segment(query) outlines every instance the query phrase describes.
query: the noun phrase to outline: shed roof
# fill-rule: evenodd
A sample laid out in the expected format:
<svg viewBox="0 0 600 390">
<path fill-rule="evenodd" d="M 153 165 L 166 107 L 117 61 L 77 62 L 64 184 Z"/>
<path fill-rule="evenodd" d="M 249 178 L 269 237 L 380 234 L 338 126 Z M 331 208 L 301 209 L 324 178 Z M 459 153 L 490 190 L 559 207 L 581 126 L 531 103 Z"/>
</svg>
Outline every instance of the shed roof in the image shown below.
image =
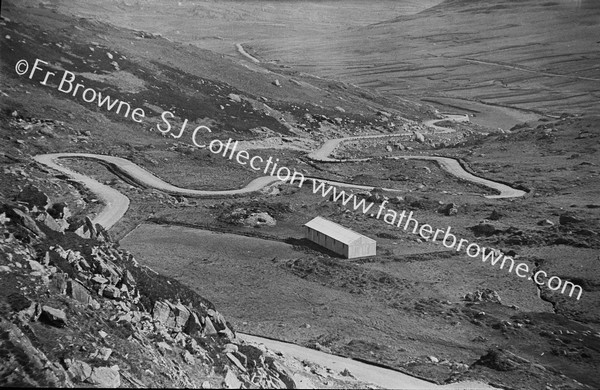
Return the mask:
<svg viewBox="0 0 600 390">
<path fill-rule="evenodd" d="M 308 227 L 324 234 L 336 240 L 345 244 L 350 244 L 358 240 L 366 240 L 375 242 L 375 240 L 358 233 L 345 227 L 321 217 L 319 215 L 304 225 Z"/>
</svg>

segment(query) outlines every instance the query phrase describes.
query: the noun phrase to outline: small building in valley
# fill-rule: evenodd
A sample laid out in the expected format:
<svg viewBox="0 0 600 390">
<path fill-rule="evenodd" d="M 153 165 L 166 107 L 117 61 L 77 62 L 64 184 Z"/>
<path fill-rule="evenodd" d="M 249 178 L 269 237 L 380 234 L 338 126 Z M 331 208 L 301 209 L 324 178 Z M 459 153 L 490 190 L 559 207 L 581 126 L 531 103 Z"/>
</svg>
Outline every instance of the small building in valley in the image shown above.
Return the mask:
<svg viewBox="0 0 600 390">
<path fill-rule="evenodd" d="M 372 239 L 324 218 L 320 217 L 316 217 L 304 225 L 305 237 L 311 241 L 349 259 L 361 257 L 374 256 L 376 253 L 376 241 Z"/>
</svg>

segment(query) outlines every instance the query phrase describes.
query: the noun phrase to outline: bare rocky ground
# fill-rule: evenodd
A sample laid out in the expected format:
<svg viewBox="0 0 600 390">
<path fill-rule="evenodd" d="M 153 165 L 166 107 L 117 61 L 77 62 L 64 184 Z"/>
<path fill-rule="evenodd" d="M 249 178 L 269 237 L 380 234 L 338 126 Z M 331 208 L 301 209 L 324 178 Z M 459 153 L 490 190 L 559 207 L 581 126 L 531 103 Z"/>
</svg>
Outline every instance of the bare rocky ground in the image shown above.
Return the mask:
<svg viewBox="0 0 600 390">
<path fill-rule="evenodd" d="M 113 154 L 130 159 L 176 186 L 203 189 L 241 188 L 255 174 L 232 162 L 191 146 L 189 129 L 179 140 L 155 131 L 161 109 L 174 111 L 179 119 L 209 125 L 215 132 L 203 140 L 231 137 L 274 147 L 252 151 L 257 155 L 277 157 L 285 165 L 319 177 L 403 190 L 399 193 L 365 193 L 377 202 L 388 196 L 396 209 L 414 210 L 420 222 L 451 228 L 462 237 L 515 253 L 519 259 L 584 287 L 581 301 L 557 294 L 437 245 L 426 242 L 301 189 L 283 186 L 241 199 L 187 199 L 139 187 L 98 163 L 74 160 L 65 164 L 120 189 L 132 200 L 131 209 L 110 234 L 119 240 L 144 220 L 248 236 L 249 241 L 232 238 L 197 239 L 192 229 L 145 225 L 129 234 L 124 241 L 141 264 L 148 265 L 166 276 L 149 276 L 152 287 L 169 281 L 190 296 L 200 317 L 215 319 L 208 298 L 237 330 L 273 337 L 397 368 L 441 383 L 475 378 L 506 388 L 594 388 L 599 386 L 598 263 L 599 236 L 598 117 L 589 114 L 589 99 L 577 109 L 572 98 L 561 119 L 550 103 L 545 114 L 505 132 L 460 123 L 454 135 L 431 135 L 420 122 L 435 115 L 433 107 L 378 96 L 351 85 L 272 68 L 272 73 L 260 71 L 243 61 L 165 39 L 151 31 L 111 26 L 95 19 L 74 18 L 48 4 L 20 8 L 10 4 L 2 8 L 2 178 L 1 197 L 7 208 L 19 209 L 18 196 L 27 184 L 35 184 L 55 202 L 67 202 L 76 222 L 99 209 L 98 200 L 84 188 L 32 162 L 31 155 L 63 151 Z M 132 300 L 117 300 L 92 282 L 95 272 L 67 276 L 85 283 L 101 312 L 52 287 L 67 265 L 55 255 L 45 264 L 46 255 L 65 249 L 79 250 L 86 261 L 94 262 L 93 251 L 102 250 L 101 258 L 114 260 L 122 273 L 132 258 L 113 244 L 89 242 L 71 234 L 62 236 L 42 229 L 46 239 L 5 213 L 3 255 L 3 347 L 7 356 L 23 356 L 16 338 L 32 343 L 27 358 L 44 365 L 39 350 L 49 359 L 55 377 L 33 378 L 26 363 L 11 359 L 11 367 L 26 371 L 19 377 L 1 376 L 18 384 L 64 384 L 68 381 L 90 381 L 95 368 L 126 386 L 222 385 L 228 367 L 244 380 L 223 350 L 228 338 L 200 336 L 203 353 L 187 348 L 194 336 L 155 324 L 149 336 L 135 337 L 145 315 L 154 319 L 156 301 L 167 300 L 176 306 L 178 293 L 169 289 L 141 308 Z M 491 191 L 456 179 L 429 162 L 379 159 L 366 163 L 330 164 L 310 162 L 304 151 L 284 148 L 298 136 L 303 148 L 345 135 L 388 134 L 402 129 L 423 132 L 424 142 L 415 137 L 348 143 L 335 152 L 341 157 L 385 157 L 411 153 L 435 154 L 459 158 L 476 174 L 529 189 L 524 199 L 490 200 L 481 197 Z M 48 61 L 54 69 L 75 71 L 87 85 L 144 108 L 150 118 L 141 125 L 57 91 L 55 86 L 40 86 L 41 73 L 32 80 L 16 76 L 14 64 L 20 59 Z M 302 241 L 300 226 L 318 213 L 378 239 L 378 257 L 349 263 Z M 69 326 L 57 327 L 47 314 L 37 317 L 42 306 L 63 310 Z M 464 300 L 466 293 L 493 289 L 501 298 L 473 302 Z M 495 228 L 489 236 L 478 236 L 470 227 L 483 219 L 491 220 Z M 140 312 L 133 325 L 118 325 L 118 315 Z M 361 386 L 329 377 L 318 384 L 341 387 Z M 248 216 L 265 213 L 277 224 L 258 224 Z M 199 373 L 186 360 L 185 350 L 202 363 Z M 450 216 L 439 210 L 453 202 L 458 213 Z M 26 215 L 41 219 L 45 212 L 27 207 Z M 133 274 L 140 296 L 154 297 L 140 288 L 140 279 Z M 527 98 L 535 101 L 543 87 Z M 246 358 L 255 352 L 240 351 Z"/>
</svg>

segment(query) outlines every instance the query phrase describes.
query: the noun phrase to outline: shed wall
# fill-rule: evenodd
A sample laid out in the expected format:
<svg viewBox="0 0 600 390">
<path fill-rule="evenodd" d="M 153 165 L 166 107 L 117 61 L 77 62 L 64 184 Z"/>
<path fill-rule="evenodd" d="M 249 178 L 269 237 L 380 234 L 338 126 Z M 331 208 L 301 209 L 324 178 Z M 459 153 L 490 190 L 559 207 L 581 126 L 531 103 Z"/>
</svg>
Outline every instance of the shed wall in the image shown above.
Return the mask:
<svg viewBox="0 0 600 390">
<path fill-rule="evenodd" d="M 311 228 L 305 226 L 305 237 L 313 242 L 347 258 L 353 258 L 369 256 L 374 256 L 376 253 L 376 242 L 373 240 L 359 240 L 349 245 L 347 245 L 334 239 L 327 235 Z"/>
</svg>

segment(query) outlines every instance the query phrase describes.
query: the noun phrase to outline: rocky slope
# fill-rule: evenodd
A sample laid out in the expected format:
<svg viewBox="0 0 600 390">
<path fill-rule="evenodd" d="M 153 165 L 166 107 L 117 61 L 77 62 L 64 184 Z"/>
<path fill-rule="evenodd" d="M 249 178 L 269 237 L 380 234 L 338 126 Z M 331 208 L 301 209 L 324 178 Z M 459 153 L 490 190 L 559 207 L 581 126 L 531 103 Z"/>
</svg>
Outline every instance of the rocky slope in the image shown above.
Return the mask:
<svg viewBox="0 0 600 390">
<path fill-rule="evenodd" d="M 295 388 L 297 382 L 351 387 L 359 383 L 350 378 L 346 381 L 333 378 L 318 366 L 309 367 L 295 375 L 285 367 L 290 363 L 266 350 L 240 342 L 230 325 L 211 303 L 177 281 L 160 275 L 146 267 L 140 266 L 131 254 L 122 250 L 99 225 L 94 226 L 88 217 L 82 225 L 72 218 L 64 203 L 51 203 L 47 195 L 30 185 L 19 193 L 15 199 L 2 204 L 0 214 L 2 234 L 0 241 L 0 350 L 3 364 L 0 370 L 0 382 L 5 386 L 68 387 L 93 385 L 103 387 L 116 387 L 275 388 Z M 321 369 L 321 376 L 310 374 Z"/>
</svg>

